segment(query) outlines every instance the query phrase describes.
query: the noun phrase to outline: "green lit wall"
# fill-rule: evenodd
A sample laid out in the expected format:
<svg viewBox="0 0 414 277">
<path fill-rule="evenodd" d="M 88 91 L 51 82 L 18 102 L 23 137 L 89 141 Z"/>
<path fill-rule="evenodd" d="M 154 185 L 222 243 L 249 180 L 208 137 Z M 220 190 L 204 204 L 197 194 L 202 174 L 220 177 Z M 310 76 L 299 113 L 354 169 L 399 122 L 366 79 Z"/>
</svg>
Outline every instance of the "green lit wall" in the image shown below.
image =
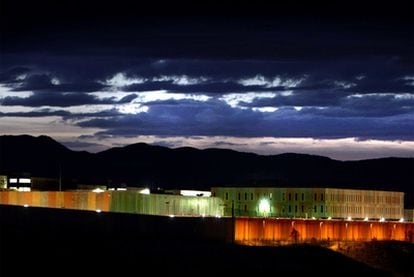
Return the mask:
<svg viewBox="0 0 414 277">
<path fill-rule="evenodd" d="M 136 213 L 154 215 L 195 216 L 223 216 L 223 202 L 220 198 L 214 197 L 194 197 L 188 196 L 184 197 L 179 195 L 157 194 L 142 194 L 138 192 L 130 191 L 116 191 L 111 192 L 110 211 L 117 212 L 121 212 Z"/>
<path fill-rule="evenodd" d="M 387 219 L 398 220 L 404 217 L 404 193 L 400 192 L 365 190 L 333 189 L 329 188 L 255 188 L 233 187 L 212 187 L 213 196 L 223 199 L 224 213 L 227 216 L 259 216 L 297 218 L 349 218 L 362 219 L 366 218 L 373 219 L 378 219 L 382 218 Z M 264 211 L 259 208 L 262 201 L 268 201 L 269 205 L 269 211 Z"/>
</svg>

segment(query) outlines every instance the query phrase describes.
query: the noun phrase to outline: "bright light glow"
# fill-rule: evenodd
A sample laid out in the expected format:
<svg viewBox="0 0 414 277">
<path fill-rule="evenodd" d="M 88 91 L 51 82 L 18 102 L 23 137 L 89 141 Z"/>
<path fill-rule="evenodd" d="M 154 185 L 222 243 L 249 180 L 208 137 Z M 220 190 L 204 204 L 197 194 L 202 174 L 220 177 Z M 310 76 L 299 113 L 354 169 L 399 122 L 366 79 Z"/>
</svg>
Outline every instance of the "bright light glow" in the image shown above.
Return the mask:
<svg viewBox="0 0 414 277">
<path fill-rule="evenodd" d="M 204 212 L 201 216 L 204 218 L 205 216 Z"/>
<path fill-rule="evenodd" d="M 145 188 L 141 190 L 138 192 L 141 194 L 149 195 L 150 193 L 150 189 L 149 188 Z"/>
<path fill-rule="evenodd" d="M 104 190 L 100 188 L 95 188 L 97 189 L 92 190 L 93 192 L 98 193 L 104 192 Z"/>
<path fill-rule="evenodd" d="M 9 183 L 17 183 L 17 178 L 10 178 L 9 181 Z"/>
<path fill-rule="evenodd" d="M 313 215 L 311 219 L 315 220 L 316 219 Z"/>
<path fill-rule="evenodd" d="M 190 190 L 180 190 L 180 194 L 183 196 L 192 196 L 207 197 L 211 197 L 211 192 L 209 191 Z"/>
<path fill-rule="evenodd" d="M 347 219 L 349 221 L 353 220 L 352 219 L 352 217 L 348 216 Z"/>
<path fill-rule="evenodd" d="M 126 191 L 128 189 L 124 188 L 118 188 L 117 191 Z"/>
<path fill-rule="evenodd" d="M 365 216 L 364 221 L 368 221 L 369 220 L 367 216 L 366 218 Z"/>
<path fill-rule="evenodd" d="M 51 80 L 51 83 L 54 85 L 60 85 L 61 83 L 59 79 L 55 77 L 54 76 Z"/>
<path fill-rule="evenodd" d="M 268 200 L 266 199 L 261 199 L 259 203 L 259 212 L 263 213 L 264 214 L 269 213 L 270 211 L 270 204 Z"/>
<path fill-rule="evenodd" d="M 171 218 L 174 218 L 176 216 L 172 214 L 168 216 Z"/>
<path fill-rule="evenodd" d="M 331 217 L 326 218 L 329 220 L 330 220 L 333 218 Z"/>
<path fill-rule="evenodd" d="M 107 190 L 112 191 L 116 190 L 114 189 L 116 188 L 110 188 Z"/>
<path fill-rule="evenodd" d="M 30 184 L 31 183 L 31 179 L 29 178 L 20 178 L 19 180 L 19 184 L 20 183 Z"/>
<path fill-rule="evenodd" d="M 31 190 L 31 188 L 29 187 L 20 187 L 16 190 L 22 192 L 30 192 Z"/>
<path fill-rule="evenodd" d="M 379 221 L 381 222 L 385 222 L 385 218 L 383 217 L 381 217 Z"/>
<path fill-rule="evenodd" d="M 217 214 L 214 216 L 217 218 L 221 218 L 221 215 Z"/>
<path fill-rule="evenodd" d="M 30 206 L 27 204 L 22 205 L 27 208 L 28 207 Z"/>
<path fill-rule="evenodd" d="M 399 222 L 404 222 L 404 218 L 400 218 L 402 219 L 399 219 Z"/>
<path fill-rule="evenodd" d="M 101 213 L 101 210 L 99 209 L 96 210 L 97 213 Z"/>
</svg>

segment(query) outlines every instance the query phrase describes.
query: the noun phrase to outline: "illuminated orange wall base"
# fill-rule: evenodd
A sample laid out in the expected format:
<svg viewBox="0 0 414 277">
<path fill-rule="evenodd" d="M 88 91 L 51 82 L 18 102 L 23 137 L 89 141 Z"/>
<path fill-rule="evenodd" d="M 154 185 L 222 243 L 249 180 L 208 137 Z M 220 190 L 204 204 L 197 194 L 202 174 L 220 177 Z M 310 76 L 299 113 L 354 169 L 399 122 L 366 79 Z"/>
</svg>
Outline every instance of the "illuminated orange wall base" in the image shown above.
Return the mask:
<svg viewBox="0 0 414 277">
<path fill-rule="evenodd" d="M 316 240 L 345 241 L 361 241 L 382 240 L 397 240 L 414 242 L 414 223 L 410 222 L 388 222 L 329 220 L 291 219 L 259 218 L 243 218 L 237 217 L 235 220 L 235 240 L 241 242 L 252 242 L 260 240 L 267 241 L 278 241 L 301 242 Z"/>
</svg>

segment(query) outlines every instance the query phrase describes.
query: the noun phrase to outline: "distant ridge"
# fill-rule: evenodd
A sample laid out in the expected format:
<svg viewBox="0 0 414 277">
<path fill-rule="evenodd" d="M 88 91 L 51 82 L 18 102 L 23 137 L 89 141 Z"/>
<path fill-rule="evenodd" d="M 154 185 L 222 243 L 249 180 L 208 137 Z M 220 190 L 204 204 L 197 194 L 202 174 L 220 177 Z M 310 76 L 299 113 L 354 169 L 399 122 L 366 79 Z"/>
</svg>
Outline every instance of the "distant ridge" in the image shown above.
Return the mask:
<svg viewBox="0 0 414 277">
<path fill-rule="evenodd" d="M 76 183 L 87 184 L 123 184 L 131 186 L 140 186 L 170 188 L 185 188 L 206 189 L 212 186 L 270 186 L 293 187 L 329 187 L 352 188 L 402 191 L 406 193 L 406 204 L 414 208 L 414 158 L 385 158 L 355 161 L 340 161 L 321 156 L 291 153 L 266 156 L 250 153 L 238 152 L 233 150 L 212 148 L 203 150 L 187 147 L 173 149 L 141 143 L 112 148 L 98 153 L 79 152 L 71 150 L 49 137 L 45 136 L 36 137 L 25 135 L 19 136 L 0 136 L 0 174 L 20 174 L 25 173 L 38 177 L 58 178 L 61 172 L 64 188 L 72 188 Z"/>
</svg>

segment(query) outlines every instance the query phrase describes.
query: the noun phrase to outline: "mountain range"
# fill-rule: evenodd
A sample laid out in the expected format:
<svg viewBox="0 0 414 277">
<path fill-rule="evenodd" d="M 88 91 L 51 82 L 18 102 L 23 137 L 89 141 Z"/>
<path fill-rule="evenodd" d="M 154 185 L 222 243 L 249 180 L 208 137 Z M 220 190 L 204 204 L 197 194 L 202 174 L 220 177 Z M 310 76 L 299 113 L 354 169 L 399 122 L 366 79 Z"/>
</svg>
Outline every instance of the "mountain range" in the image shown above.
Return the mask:
<svg viewBox="0 0 414 277">
<path fill-rule="evenodd" d="M 212 186 L 268 186 L 291 187 L 322 187 L 388 190 L 404 191 L 406 207 L 414 207 L 414 158 L 397 158 L 393 157 L 354 161 L 340 161 L 320 156 L 290 153 L 275 155 L 261 155 L 224 149 L 206 149 L 202 150 L 186 147 L 172 149 L 165 147 L 138 143 L 120 147 L 116 147 L 97 153 L 91 153 L 84 151 L 73 151 L 47 136 L 34 137 L 27 135 L 11 136 L 0 136 L 0 175 L 29 175 L 34 177 L 61 178 L 63 189 L 70 189 L 82 184 L 118 185 L 170 189 L 176 188 L 193 189 L 207 189 Z"/>
</svg>

